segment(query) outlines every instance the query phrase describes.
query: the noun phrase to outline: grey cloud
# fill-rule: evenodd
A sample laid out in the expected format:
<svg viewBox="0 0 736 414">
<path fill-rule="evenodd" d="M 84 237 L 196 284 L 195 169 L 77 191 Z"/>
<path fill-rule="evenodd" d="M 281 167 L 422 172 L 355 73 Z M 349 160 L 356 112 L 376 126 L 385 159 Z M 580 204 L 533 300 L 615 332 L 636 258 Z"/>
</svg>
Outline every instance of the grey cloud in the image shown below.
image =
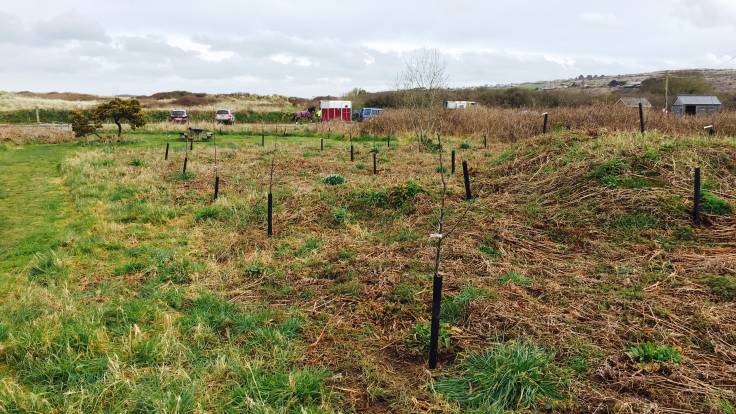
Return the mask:
<svg viewBox="0 0 736 414">
<path fill-rule="evenodd" d="M 730 40 L 736 35 L 736 27 L 725 24 L 703 26 L 702 22 L 731 15 L 731 0 L 703 0 L 688 10 L 680 3 L 663 0 L 602 0 L 593 4 L 579 0 L 544 2 L 521 0 L 513 2 L 460 0 L 455 2 L 407 0 L 403 2 L 376 0 L 368 8 L 356 3 L 337 8 L 302 7 L 303 3 L 281 0 L 254 3 L 220 0 L 217 4 L 197 2 L 191 3 L 132 0 L 112 3 L 88 0 L 40 1 L 45 6 L 31 11 L 29 4 L 16 2 L 5 14 L 0 13 L 0 53 L 8 58 L 0 68 L 0 89 L 73 89 L 101 93 L 148 93 L 163 89 L 184 89 L 217 92 L 242 91 L 304 95 L 338 94 L 357 86 L 373 90 L 392 87 L 406 52 L 423 47 L 439 48 L 447 60 L 450 80 L 454 86 L 478 85 L 563 78 L 591 73 L 622 73 L 681 67 L 700 67 L 723 62 L 736 52 Z"/>
<path fill-rule="evenodd" d="M 109 41 L 109 37 L 100 23 L 81 14 L 75 11 L 69 11 L 40 22 L 35 25 L 34 33 L 41 39 L 47 41 L 60 42 L 76 40 L 79 41 L 88 41 L 105 42 Z"/>
</svg>

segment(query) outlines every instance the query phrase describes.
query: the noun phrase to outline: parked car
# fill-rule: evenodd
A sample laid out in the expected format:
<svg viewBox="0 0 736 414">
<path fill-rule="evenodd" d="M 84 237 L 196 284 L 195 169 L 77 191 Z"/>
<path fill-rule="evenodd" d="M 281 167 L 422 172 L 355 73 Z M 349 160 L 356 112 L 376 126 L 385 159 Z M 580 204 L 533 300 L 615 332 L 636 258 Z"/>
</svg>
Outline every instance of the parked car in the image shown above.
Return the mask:
<svg viewBox="0 0 736 414">
<path fill-rule="evenodd" d="M 188 121 L 188 115 L 186 111 L 187 110 L 172 110 L 170 113 L 170 120 L 171 122 L 180 123 L 187 123 Z"/>
<path fill-rule="evenodd" d="M 231 110 L 227 109 L 221 109 L 216 111 L 215 117 L 215 121 L 219 124 L 231 125 L 235 123 L 235 115 Z"/>
<path fill-rule="evenodd" d="M 384 110 L 379 108 L 362 108 L 359 114 L 359 119 L 357 120 L 364 121 L 374 117 L 378 116 L 383 113 Z"/>
</svg>

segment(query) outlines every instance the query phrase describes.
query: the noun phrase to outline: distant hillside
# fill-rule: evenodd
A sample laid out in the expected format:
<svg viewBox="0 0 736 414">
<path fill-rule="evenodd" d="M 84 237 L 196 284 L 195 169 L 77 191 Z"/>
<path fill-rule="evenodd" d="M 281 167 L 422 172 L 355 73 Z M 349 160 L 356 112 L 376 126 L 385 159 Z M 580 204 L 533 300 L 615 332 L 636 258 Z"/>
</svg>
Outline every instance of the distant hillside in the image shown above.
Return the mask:
<svg viewBox="0 0 736 414">
<path fill-rule="evenodd" d="M 671 105 L 677 94 L 713 94 L 719 96 L 727 108 L 736 108 L 736 70 L 726 69 L 720 70 L 695 69 L 691 70 L 663 71 L 638 74 L 618 75 L 584 75 L 571 79 L 503 85 L 471 87 L 446 90 L 443 98 L 447 100 L 470 100 L 485 106 L 516 107 L 569 107 L 602 103 L 614 103 L 624 96 L 635 96 L 648 98 L 656 108 L 664 108 L 666 79 L 669 78 L 669 104 Z M 349 94 L 354 103 L 354 107 L 401 107 L 403 103 L 400 91 L 369 92 L 354 90 Z"/>
<path fill-rule="evenodd" d="M 560 89 L 579 89 L 583 90 L 600 89 L 607 91 L 614 91 L 638 89 L 644 81 L 654 78 L 664 78 L 669 76 L 671 80 L 675 80 L 684 78 L 701 77 L 712 87 L 714 93 L 736 93 L 736 70 L 732 69 L 688 69 L 684 70 L 662 71 L 635 74 L 613 75 L 581 75 L 575 78 L 542 82 L 524 83 L 515 86 L 549 90 Z"/>
<path fill-rule="evenodd" d="M 280 111 L 303 105 L 306 100 L 276 95 L 268 96 L 263 96 L 246 93 L 218 94 L 197 93 L 185 91 L 173 91 L 156 93 L 148 96 L 118 95 L 118 97 L 135 97 L 140 100 L 144 107 L 148 109 L 165 109 L 182 108 L 196 110 L 213 110 L 219 108 L 225 108 L 237 111 L 270 112 Z M 23 91 L 21 92 L 0 92 L 0 111 L 37 109 L 45 109 L 68 110 L 93 106 L 112 97 L 68 92 L 51 92 L 43 93 Z"/>
</svg>

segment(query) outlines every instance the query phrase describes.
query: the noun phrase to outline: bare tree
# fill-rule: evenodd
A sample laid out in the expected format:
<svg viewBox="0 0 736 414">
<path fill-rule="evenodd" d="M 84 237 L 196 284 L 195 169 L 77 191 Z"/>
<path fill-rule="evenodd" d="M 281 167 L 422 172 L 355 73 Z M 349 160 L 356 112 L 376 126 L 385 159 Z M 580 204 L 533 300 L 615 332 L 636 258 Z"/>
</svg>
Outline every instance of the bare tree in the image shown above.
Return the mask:
<svg viewBox="0 0 736 414">
<path fill-rule="evenodd" d="M 437 169 L 441 183 L 438 211 L 438 220 L 436 232 L 430 236 L 435 241 L 434 249 L 433 298 L 431 316 L 431 331 L 429 351 L 429 368 L 436 368 L 437 361 L 443 277 L 441 268 L 443 243 L 458 227 L 473 205 L 473 201 L 467 204 L 464 210 L 455 218 L 455 222 L 449 229 L 446 222 L 447 216 L 447 185 L 444 161 L 444 147 L 440 133 L 443 96 L 448 79 L 445 65 L 437 50 L 421 50 L 406 60 L 406 69 L 398 77 L 399 87 L 402 91 L 405 104 L 412 112 L 412 122 L 420 147 L 433 146 L 437 153 Z"/>
<path fill-rule="evenodd" d="M 447 85 L 446 65 L 437 49 L 424 49 L 414 53 L 405 60 L 405 70 L 398 75 L 397 86 L 401 92 L 405 106 L 412 111 L 412 126 L 417 135 L 418 144 L 422 147 L 430 143 L 433 135 L 437 132 L 440 112 L 442 107 L 444 91 Z"/>
</svg>

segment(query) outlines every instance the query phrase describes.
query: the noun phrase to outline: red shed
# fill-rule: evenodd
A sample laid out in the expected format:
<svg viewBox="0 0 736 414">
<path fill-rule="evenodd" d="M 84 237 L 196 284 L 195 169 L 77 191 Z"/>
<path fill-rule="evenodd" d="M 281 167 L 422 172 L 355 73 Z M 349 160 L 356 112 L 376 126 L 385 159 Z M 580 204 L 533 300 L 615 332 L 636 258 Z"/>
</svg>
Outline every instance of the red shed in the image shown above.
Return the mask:
<svg viewBox="0 0 736 414">
<path fill-rule="evenodd" d="M 350 122 L 352 117 L 352 101 L 331 101 L 321 101 L 320 106 L 322 114 L 322 122 L 339 121 Z"/>
</svg>

